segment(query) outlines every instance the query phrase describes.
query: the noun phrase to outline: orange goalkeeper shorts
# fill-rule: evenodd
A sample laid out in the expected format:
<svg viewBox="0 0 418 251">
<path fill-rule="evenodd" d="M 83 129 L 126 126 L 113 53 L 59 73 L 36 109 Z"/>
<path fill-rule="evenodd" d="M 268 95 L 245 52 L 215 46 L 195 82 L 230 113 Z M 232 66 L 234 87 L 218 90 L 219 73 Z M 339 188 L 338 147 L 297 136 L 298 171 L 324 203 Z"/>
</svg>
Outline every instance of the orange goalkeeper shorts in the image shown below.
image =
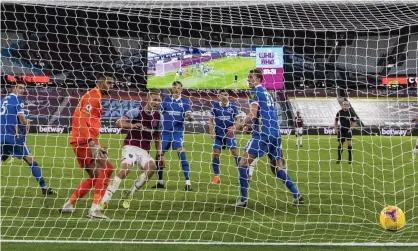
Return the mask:
<svg viewBox="0 0 418 251">
<path fill-rule="evenodd" d="M 74 143 L 70 145 L 72 145 L 75 155 L 80 167 L 83 168 L 87 167 L 87 166 L 91 165 L 92 161 L 93 161 L 92 152 L 88 144 L 80 144 Z"/>
</svg>

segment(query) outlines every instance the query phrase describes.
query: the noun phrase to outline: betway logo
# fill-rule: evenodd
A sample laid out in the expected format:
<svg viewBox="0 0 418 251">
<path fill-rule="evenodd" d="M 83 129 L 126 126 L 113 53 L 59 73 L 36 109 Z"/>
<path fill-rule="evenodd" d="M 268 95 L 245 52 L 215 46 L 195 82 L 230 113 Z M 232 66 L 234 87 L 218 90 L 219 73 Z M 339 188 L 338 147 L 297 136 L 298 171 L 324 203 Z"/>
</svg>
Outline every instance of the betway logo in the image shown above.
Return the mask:
<svg viewBox="0 0 418 251">
<path fill-rule="evenodd" d="M 335 134 L 335 129 L 333 128 L 324 128 L 324 134 L 327 135 L 331 135 Z"/>
<path fill-rule="evenodd" d="M 283 135 L 291 135 L 292 131 L 292 129 L 280 129 L 280 133 Z"/>
<path fill-rule="evenodd" d="M 103 133 L 119 134 L 120 133 L 122 129 L 120 128 L 106 127 L 102 127 L 101 129 L 100 127 L 100 132 Z"/>
<path fill-rule="evenodd" d="M 64 129 L 64 127 L 59 127 L 43 126 L 39 126 L 38 128 L 38 132 L 51 133 L 63 133 Z"/>
<path fill-rule="evenodd" d="M 398 136 L 405 136 L 407 132 L 407 130 L 403 129 L 386 129 L 382 128 L 381 131 L 381 135 Z"/>
</svg>

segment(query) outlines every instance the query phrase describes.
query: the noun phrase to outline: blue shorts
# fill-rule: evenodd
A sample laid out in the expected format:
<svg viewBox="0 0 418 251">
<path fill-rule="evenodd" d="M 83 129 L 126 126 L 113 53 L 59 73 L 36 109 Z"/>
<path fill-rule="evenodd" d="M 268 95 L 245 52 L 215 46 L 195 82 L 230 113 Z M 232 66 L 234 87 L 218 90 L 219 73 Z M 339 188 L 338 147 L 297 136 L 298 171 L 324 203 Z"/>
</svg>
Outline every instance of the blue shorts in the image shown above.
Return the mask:
<svg viewBox="0 0 418 251">
<path fill-rule="evenodd" d="M 1 155 L 5 155 L 17 158 L 18 159 L 22 159 L 25 157 L 30 155 L 30 151 L 25 142 L 22 144 L 2 144 L 1 147 Z"/>
<path fill-rule="evenodd" d="M 268 154 L 269 158 L 273 160 L 280 160 L 281 158 L 281 137 L 275 137 L 271 136 L 267 137 L 257 138 L 252 138 L 247 144 L 244 151 L 256 157 L 261 157 L 265 155 L 266 154 Z"/>
<path fill-rule="evenodd" d="M 227 148 L 228 149 L 236 149 L 237 147 L 237 142 L 235 137 L 231 138 L 226 136 L 216 136 L 213 147 L 213 149 L 219 149 L 219 150 Z"/>
<path fill-rule="evenodd" d="M 169 151 L 170 147 L 174 150 L 185 147 L 184 146 L 184 133 L 182 132 L 164 132 L 163 130 L 162 135 L 162 148 L 163 152 Z"/>
</svg>

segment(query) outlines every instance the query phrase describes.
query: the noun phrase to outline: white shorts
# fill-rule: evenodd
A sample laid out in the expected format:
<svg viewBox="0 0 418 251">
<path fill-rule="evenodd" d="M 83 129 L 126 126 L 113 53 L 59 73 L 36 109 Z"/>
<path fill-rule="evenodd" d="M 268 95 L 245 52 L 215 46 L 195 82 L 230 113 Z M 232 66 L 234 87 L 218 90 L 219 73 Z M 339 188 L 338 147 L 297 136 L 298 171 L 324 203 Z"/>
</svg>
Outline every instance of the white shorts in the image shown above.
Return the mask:
<svg viewBox="0 0 418 251">
<path fill-rule="evenodd" d="M 303 135 L 303 128 L 301 127 L 299 128 L 295 128 L 295 134 L 299 135 Z"/>
<path fill-rule="evenodd" d="M 128 164 L 133 166 L 136 162 L 137 163 L 140 169 L 143 170 L 146 164 L 150 161 L 154 161 L 154 160 L 149 154 L 147 151 L 136 146 L 126 145 L 125 145 L 122 152 L 122 164 Z"/>
</svg>

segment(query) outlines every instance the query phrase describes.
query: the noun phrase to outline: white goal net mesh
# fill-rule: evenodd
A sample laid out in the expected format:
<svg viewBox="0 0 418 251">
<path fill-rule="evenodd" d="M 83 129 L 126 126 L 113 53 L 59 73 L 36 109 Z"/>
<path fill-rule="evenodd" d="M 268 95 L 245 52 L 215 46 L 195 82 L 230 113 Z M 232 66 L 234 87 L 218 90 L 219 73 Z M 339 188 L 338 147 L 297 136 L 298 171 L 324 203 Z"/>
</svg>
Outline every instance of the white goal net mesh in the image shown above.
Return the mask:
<svg viewBox="0 0 418 251">
<path fill-rule="evenodd" d="M 418 245 L 418 170 L 413 158 L 417 134 L 411 121 L 418 117 L 418 102 L 416 86 L 418 79 L 418 4 L 413 1 L 386 2 L 372 1 L 337 2 L 313 1 L 260 1 L 256 2 L 230 1 L 156 1 L 57 1 L 54 5 L 47 1 L 8 1 L 1 4 L 1 38 L 2 116 L 10 113 L 10 94 L 15 88 L 14 79 L 25 80 L 27 89 L 20 97 L 31 125 L 25 142 L 8 143 L 2 126 L 1 201 L 1 240 L 8 241 L 201 243 L 257 244 L 382 245 Z M 161 89 L 163 98 L 169 96 L 173 81 L 180 81 L 183 86 L 182 96 L 190 105 L 194 121 L 184 121 L 184 136 L 172 140 L 172 148 L 165 153 L 164 188 L 155 189 L 157 174 L 134 194 L 128 210 L 122 206 L 121 191 L 130 188 L 141 172 L 132 171 L 119 187 L 103 212 L 111 220 L 98 220 L 86 218 L 93 200 L 94 189 L 76 203 L 73 214 L 61 214 L 57 211 L 66 203 L 80 183 L 88 177 L 76 160 L 70 141 L 73 115 L 82 95 L 95 86 L 96 76 L 105 73 L 118 79 L 114 89 L 101 102 L 102 115 L 99 141 L 105 146 L 114 169 L 111 181 L 121 168 L 123 141 L 127 132 L 116 126 L 116 121 L 147 99 L 147 89 Z M 250 110 L 249 99 L 254 99 L 248 88 L 248 71 L 256 68 L 260 69 L 264 77 L 263 85 L 272 99 L 279 119 L 283 155 L 286 160 L 287 172 L 304 198 L 305 205 L 292 206 L 293 197 L 281 180 L 272 173 L 267 157 L 260 158 L 251 175 L 248 204 L 245 209 L 233 207 L 240 195 L 240 175 L 227 141 L 221 141 L 219 184 L 213 184 L 216 168 L 213 152 L 214 141 L 208 128 L 212 107 L 218 103 L 219 91 L 226 90 L 230 100 L 238 109 L 236 118 L 243 119 Z M 348 145 L 343 145 L 342 162 L 337 164 L 338 144 L 334 128 L 336 114 L 348 100 L 357 122 L 352 130 L 352 164 L 348 163 Z M 387 205 L 397 206 L 405 212 L 406 226 L 396 233 L 384 231 L 379 225 L 379 213 Z M 247 133 L 236 133 L 237 151 L 241 157 L 252 136 Z M 46 197 L 39 188 L 38 164 L 47 187 L 51 187 L 58 194 Z M 184 191 L 187 166 L 185 158 L 190 166 L 190 185 L 193 191 Z M 302 136 L 296 137 L 297 111 L 303 120 Z M 35 156 L 28 163 L 13 157 Z M 177 152 L 184 142 L 185 156 Z M 157 152 L 152 148 L 150 155 L 154 158 Z M 181 127 L 173 129 L 182 135 Z"/>
</svg>

